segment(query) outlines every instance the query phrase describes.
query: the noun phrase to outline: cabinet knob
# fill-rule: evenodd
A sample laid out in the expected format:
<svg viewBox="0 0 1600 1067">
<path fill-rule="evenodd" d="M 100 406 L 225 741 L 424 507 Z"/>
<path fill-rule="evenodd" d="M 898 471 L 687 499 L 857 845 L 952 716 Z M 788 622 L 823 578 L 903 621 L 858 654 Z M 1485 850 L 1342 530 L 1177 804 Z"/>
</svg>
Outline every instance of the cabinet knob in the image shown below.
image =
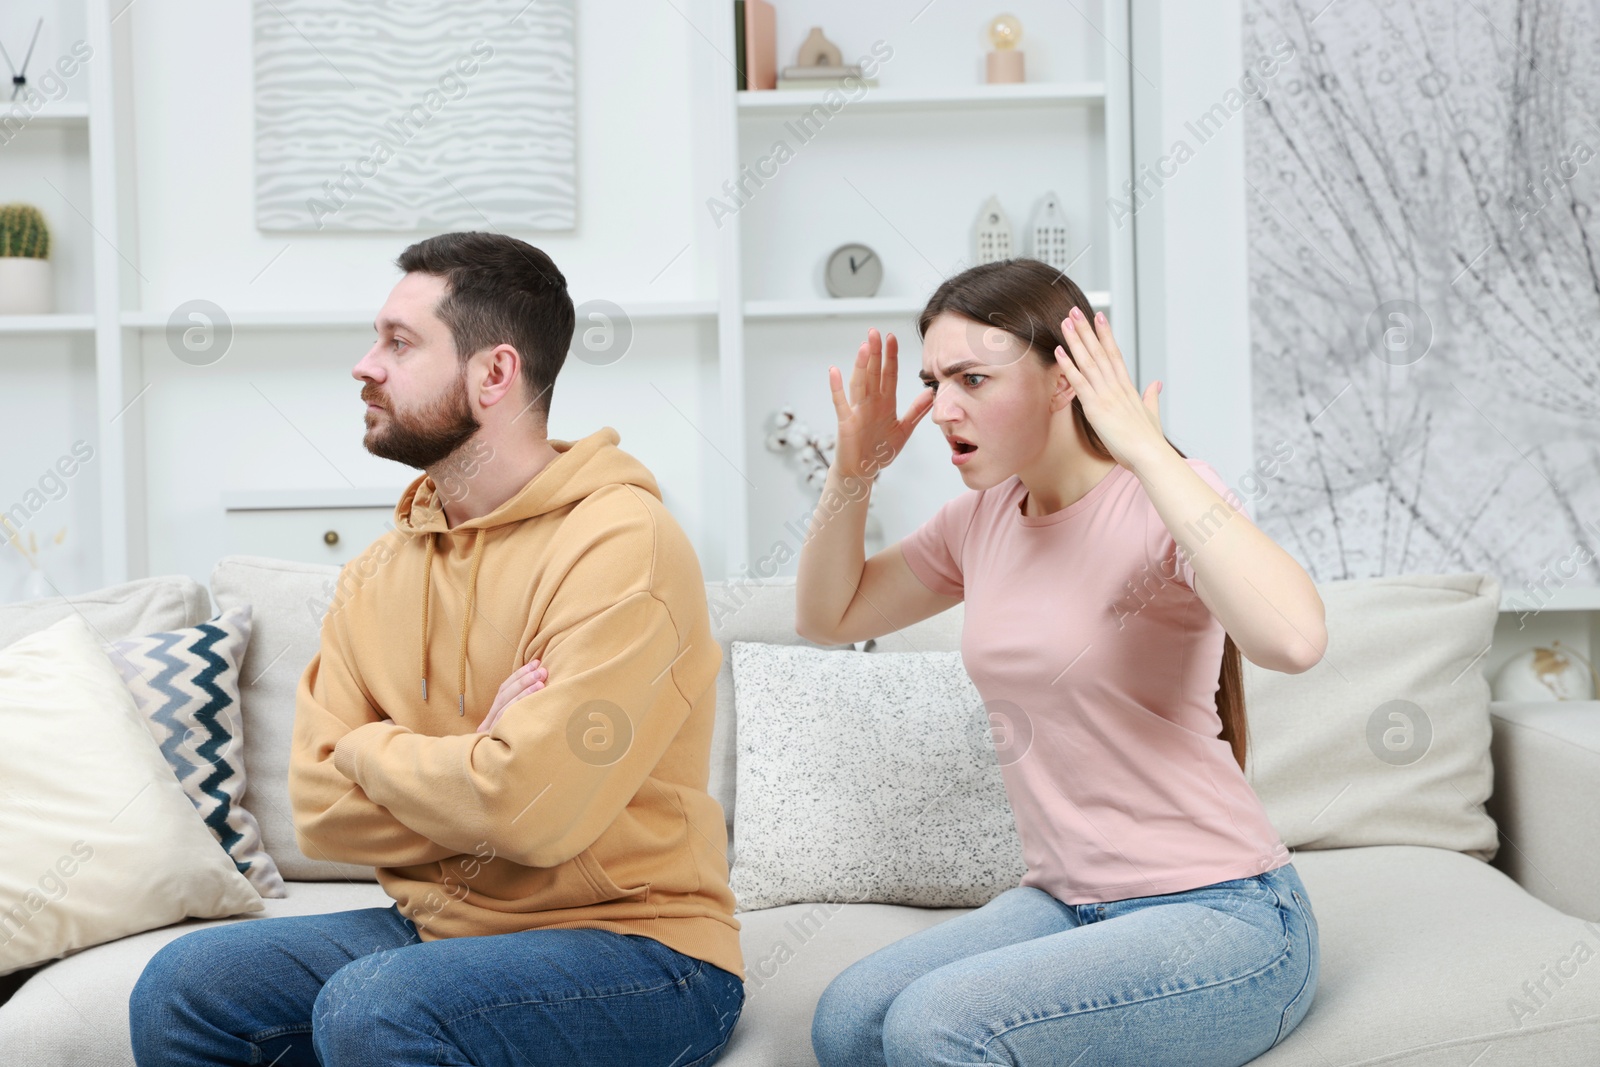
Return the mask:
<svg viewBox="0 0 1600 1067">
<path fill-rule="evenodd" d="M 323 534 L 323 540 L 326 545 L 333 546 L 339 544 L 339 535 L 337 531 L 330 529 Z"/>
</svg>

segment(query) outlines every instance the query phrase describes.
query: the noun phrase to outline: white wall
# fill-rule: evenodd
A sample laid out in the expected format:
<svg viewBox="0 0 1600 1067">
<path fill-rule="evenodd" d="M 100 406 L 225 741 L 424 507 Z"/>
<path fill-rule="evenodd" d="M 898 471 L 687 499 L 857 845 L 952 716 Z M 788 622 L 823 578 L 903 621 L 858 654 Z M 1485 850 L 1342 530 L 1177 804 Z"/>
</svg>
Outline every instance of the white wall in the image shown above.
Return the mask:
<svg viewBox="0 0 1600 1067">
<path fill-rule="evenodd" d="M 1136 226 L 1141 350 L 1140 387 L 1162 379 L 1161 410 L 1168 438 L 1187 455 L 1207 459 L 1232 486 L 1253 464 L 1244 166 L 1244 113 L 1236 114 L 1203 143 L 1187 125 L 1219 101 L 1243 74 L 1239 0 L 1134 0 L 1135 172 L 1148 168 L 1155 174 L 1133 217 Z M 1180 166 L 1176 161 L 1180 141 L 1193 153 Z M 1162 158 L 1167 158 L 1171 178 L 1161 178 Z"/>
</svg>

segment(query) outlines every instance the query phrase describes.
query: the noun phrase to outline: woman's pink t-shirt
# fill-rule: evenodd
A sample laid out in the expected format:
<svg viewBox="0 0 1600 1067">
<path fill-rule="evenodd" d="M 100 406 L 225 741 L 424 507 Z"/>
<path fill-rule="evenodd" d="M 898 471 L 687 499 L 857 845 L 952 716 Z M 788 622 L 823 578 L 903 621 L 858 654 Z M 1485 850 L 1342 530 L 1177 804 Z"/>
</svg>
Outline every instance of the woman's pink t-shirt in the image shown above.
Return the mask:
<svg viewBox="0 0 1600 1067">
<path fill-rule="evenodd" d="M 899 544 L 910 569 L 931 591 L 965 599 L 961 649 L 964 666 L 986 705 L 1027 866 L 1021 885 L 1035 886 L 1071 905 L 1166 894 L 1270 871 L 1292 859 L 1220 732 L 1216 700 L 1225 629 L 1193 590 L 1193 571 L 1135 474 L 1119 464 L 1080 499 L 1048 515 L 1028 517 L 1020 509 L 1027 490 L 1017 475 L 987 490 L 970 490 L 949 501 Z M 1226 500 L 1236 499 L 1208 462 L 1190 457 L 1185 461 Z"/>
</svg>

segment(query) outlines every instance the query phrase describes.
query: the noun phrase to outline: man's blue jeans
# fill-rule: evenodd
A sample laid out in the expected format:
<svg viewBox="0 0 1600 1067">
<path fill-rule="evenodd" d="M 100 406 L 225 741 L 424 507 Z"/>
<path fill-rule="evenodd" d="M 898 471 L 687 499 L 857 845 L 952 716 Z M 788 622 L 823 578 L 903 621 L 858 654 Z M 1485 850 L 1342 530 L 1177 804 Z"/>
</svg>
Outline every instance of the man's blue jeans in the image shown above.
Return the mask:
<svg viewBox="0 0 1600 1067">
<path fill-rule="evenodd" d="M 414 924 L 393 905 L 318 915 L 250 919 L 191 932 L 170 942 L 154 956 L 135 985 L 129 1006 L 134 1054 L 139 1067 L 240 1064 L 280 1067 L 401 1067 L 450 1064 L 507 1067 L 553 1064 L 707 1067 L 719 1058 L 744 1005 L 744 983 L 732 973 L 672 949 L 651 938 L 593 929 L 551 929 L 421 942 Z"/>
<path fill-rule="evenodd" d="M 844 969 L 825 990 L 813 1018 L 812 1044 L 822 1067 L 996 1064 L 1114 1067 L 1240 1067 L 1282 1040 L 1300 1023 L 1315 996 L 1320 954 L 1316 920 L 1303 884 L 1292 863 L 1266 873 L 1175 893 L 1096 904 L 1067 904 L 1037 888 L 1019 885 L 977 909 L 894 942 Z"/>
</svg>

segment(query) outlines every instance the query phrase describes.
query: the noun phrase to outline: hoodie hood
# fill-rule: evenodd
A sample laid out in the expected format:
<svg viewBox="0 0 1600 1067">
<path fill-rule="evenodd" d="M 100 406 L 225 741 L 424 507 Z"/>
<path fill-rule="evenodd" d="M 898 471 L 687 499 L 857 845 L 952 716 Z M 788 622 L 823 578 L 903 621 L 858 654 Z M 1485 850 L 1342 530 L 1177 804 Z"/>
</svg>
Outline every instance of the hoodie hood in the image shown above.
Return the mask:
<svg viewBox="0 0 1600 1067">
<path fill-rule="evenodd" d="M 583 438 L 573 440 L 549 439 L 548 443 L 559 454 L 513 496 L 485 515 L 465 521 L 452 528 L 447 525 L 438 488 L 427 473 L 418 477 L 406 488 L 394 510 L 395 528 L 403 534 L 449 534 L 486 529 L 547 514 L 576 503 L 602 487 L 620 483 L 637 485 L 661 500 L 660 491 L 651 472 L 633 456 L 617 447 L 621 436 L 608 425 Z"/>
<path fill-rule="evenodd" d="M 457 691 L 459 716 L 465 713 L 466 659 L 468 632 L 475 613 L 477 582 L 485 547 L 494 529 L 530 520 L 560 521 L 568 510 L 596 491 L 615 484 L 635 485 L 661 500 L 660 490 L 652 474 L 638 459 L 617 447 L 621 436 L 608 425 L 583 438 L 571 440 L 548 438 L 549 445 L 559 454 L 514 495 L 486 514 L 449 527 L 443 511 L 443 498 L 430 475 L 423 473 L 406 488 L 394 510 L 394 527 L 403 535 L 420 537 L 424 543 L 420 638 L 421 699 L 428 701 L 427 657 L 433 564 L 439 538 L 470 538 L 473 543 L 465 609 L 458 651 Z"/>
</svg>

